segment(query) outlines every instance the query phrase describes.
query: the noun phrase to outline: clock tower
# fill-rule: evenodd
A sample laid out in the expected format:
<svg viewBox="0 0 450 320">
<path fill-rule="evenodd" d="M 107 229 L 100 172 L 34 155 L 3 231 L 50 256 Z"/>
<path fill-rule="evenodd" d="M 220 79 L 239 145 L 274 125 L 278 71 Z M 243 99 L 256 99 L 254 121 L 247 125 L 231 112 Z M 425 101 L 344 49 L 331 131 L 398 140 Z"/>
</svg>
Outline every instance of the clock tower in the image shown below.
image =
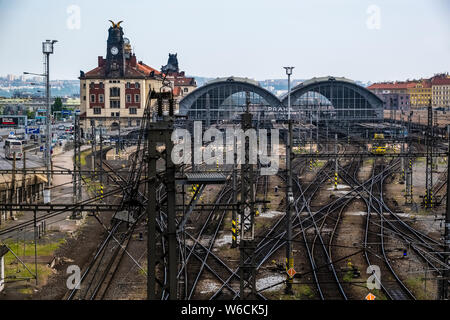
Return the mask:
<svg viewBox="0 0 450 320">
<path fill-rule="evenodd" d="M 115 23 L 110 20 L 112 26 L 108 30 L 109 36 L 108 34 L 107 46 L 106 65 L 105 76 L 114 78 L 117 77 L 123 77 L 125 73 L 125 60 L 124 43 L 123 30 L 120 24 L 122 21 Z"/>
</svg>

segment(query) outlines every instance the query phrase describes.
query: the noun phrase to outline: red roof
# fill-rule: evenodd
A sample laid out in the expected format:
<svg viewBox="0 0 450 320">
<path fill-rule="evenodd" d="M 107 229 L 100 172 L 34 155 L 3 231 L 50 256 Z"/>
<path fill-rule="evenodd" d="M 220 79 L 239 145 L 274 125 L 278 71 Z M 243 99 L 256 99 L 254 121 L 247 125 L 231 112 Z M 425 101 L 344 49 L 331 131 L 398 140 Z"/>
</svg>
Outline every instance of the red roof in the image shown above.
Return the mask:
<svg viewBox="0 0 450 320">
<path fill-rule="evenodd" d="M 124 77 L 131 78 L 138 78 L 149 77 L 152 72 L 156 75 L 160 75 L 162 73 L 157 70 L 147 65 L 140 61 L 140 62 L 136 63 L 135 55 L 132 58 L 125 61 L 126 66 L 125 69 L 125 73 Z M 99 66 L 85 73 L 85 78 L 101 78 L 105 77 L 106 71 L 106 66 L 105 59 L 99 56 Z"/>
<path fill-rule="evenodd" d="M 431 88 L 431 81 L 427 79 L 423 80 L 421 80 L 402 82 L 392 82 L 376 83 L 371 85 L 367 87 L 369 90 L 397 90 L 404 89 L 413 88 L 417 87 L 418 84 L 420 84 L 425 88 Z"/>
<path fill-rule="evenodd" d="M 433 86 L 434 85 L 450 85 L 450 78 L 444 77 L 446 78 L 442 77 L 436 77 L 438 78 L 433 78 L 431 82 Z"/>
<path fill-rule="evenodd" d="M 139 70 L 148 74 L 153 71 L 155 75 L 156 74 L 161 74 L 161 72 L 145 64 L 141 61 L 140 60 L 137 64 L 137 67 Z"/>
<path fill-rule="evenodd" d="M 398 89 L 396 90 L 402 89 L 406 89 L 408 84 L 407 82 L 390 82 L 386 83 L 376 83 L 369 86 L 368 87 L 369 90 L 379 89 L 382 90 L 389 90 Z"/>
</svg>

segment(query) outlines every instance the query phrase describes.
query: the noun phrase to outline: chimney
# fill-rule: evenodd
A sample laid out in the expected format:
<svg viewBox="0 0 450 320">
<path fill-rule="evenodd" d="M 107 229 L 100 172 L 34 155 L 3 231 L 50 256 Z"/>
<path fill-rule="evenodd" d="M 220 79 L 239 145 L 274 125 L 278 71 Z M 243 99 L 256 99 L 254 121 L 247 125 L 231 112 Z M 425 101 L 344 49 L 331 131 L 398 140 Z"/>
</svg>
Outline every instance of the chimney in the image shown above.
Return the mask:
<svg viewBox="0 0 450 320">
<path fill-rule="evenodd" d="M 100 67 L 104 66 L 104 60 L 102 56 L 98 56 L 98 67 Z"/>
<path fill-rule="evenodd" d="M 132 67 L 136 67 L 137 63 L 136 57 L 135 54 L 133 54 L 130 59 L 130 64 Z"/>
</svg>

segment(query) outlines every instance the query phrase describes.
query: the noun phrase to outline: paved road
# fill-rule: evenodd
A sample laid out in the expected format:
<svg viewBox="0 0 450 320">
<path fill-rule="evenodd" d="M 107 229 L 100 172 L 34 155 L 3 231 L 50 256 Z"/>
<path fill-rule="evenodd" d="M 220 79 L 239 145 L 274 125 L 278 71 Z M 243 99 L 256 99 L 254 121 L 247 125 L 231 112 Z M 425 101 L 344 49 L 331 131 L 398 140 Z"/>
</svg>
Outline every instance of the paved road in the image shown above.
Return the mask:
<svg viewBox="0 0 450 320">
<path fill-rule="evenodd" d="M 40 144 L 30 150 L 26 150 L 26 168 L 37 168 L 45 166 L 43 152 L 39 152 Z M 4 140 L 0 144 L 0 170 L 5 170 L 12 169 L 12 165 L 13 161 L 5 158 L 4 147 Z M 16 129 L 0 128 L 0 135 L 4 138 L 8 136 L 11 131 L 15 131 L 17 135 L 18 134 L 24 133 L 24 129 Z M 67 122 L 65 123 L 60 123 L 52 125 L 52 129 L 54 134 L 59 135 L 65 132 L 62 130 L 57 130 L 58 126 L 63 125 L 67 128 L 70 127 L 71 123 Z M 23 168 L 23 160 L 16 160 L 16 169 Z M 33 145 L 35 142 L 30 141 L 27 143 Z M 27 145 L 23 146 L 26 147 Z"/>
<path fill-rule="evenodd" d="M 29 151 L 31 152 L 26 152 L 26 167 L 29 168 L 36 168 L 44 166 L 43 156 L 43 152 L 37 152 L 37 154 L 36 155 L 34 151 Z M 0 168 L 1 170 L 5 170 L 12 169 L 13 161 L 5 158 L 4 147 L 3 149 L 4 143 L 5 142 L 1 142 L 0 145 Z M 19 169 L 19 168 L 23 168 L 23 159 L 19 160 L 16 160 L 16 168 Z"/>
</svg>

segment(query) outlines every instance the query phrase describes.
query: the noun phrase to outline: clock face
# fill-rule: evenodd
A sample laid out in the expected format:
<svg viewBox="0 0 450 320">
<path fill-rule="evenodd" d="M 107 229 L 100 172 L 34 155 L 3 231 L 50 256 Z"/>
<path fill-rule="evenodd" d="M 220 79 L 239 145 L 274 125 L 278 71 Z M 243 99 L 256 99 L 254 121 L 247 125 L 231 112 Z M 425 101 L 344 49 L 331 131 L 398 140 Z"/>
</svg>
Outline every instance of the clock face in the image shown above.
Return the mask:
<svg viewBox="0 0 450 320">
<path fill-rule="evenodd" d="M 119 51 L 117 47 L 116 48 L 115 46 L 111 48 L 111 52 L 113 55 L 117 55 Z"/>
</svg>

